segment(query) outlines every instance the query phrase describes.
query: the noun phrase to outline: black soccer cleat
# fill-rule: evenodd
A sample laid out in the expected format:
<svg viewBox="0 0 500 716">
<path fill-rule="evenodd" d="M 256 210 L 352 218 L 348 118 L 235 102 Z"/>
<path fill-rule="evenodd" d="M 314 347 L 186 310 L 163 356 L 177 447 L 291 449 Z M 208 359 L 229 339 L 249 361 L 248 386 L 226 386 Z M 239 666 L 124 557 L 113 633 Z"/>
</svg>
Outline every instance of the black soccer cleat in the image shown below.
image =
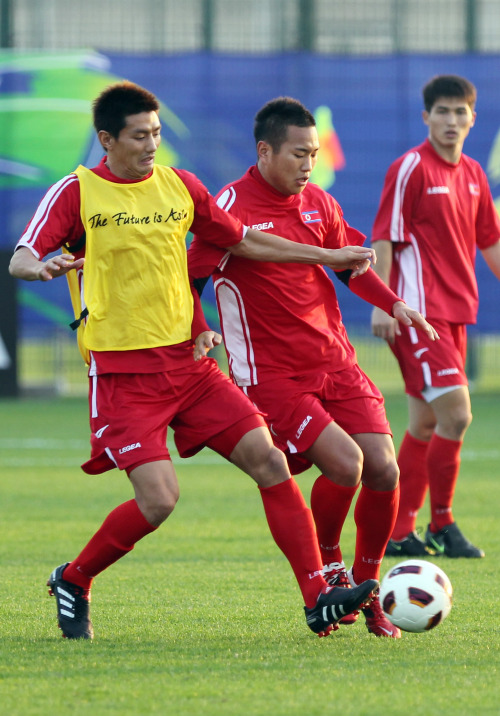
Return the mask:
<svg viewBox="0 0 500 716">
<path fill-rule="evenodd" d="M 401 540 L 395 541 L 397 540 L 390 539 L 386 547 L 385 556 L 395 557 L 399 557 L 403 556 L 408 557 L 419 557 L 432 556 L 434 553 L 434 549 L 431 550 L 425 542 L 421 539 L 416 531 L 413 531 Z"/>
<path fill-rule="evenodd" d="M 49 594 L 56 597 L 58 624 L 65 638 L 74 639 L 92 639 L 94 635 L 93 627 L 89 614 L 90 592 L 81 587 L 63 579 L 62 575 L 69 562 L 54 569 L 47 582 L 49 589 Z"/>
<path fill-rule="evenodd" d="M 344 562 L 334 562 L 324 566 L 323 569 L 323 576 L 328 585 L 350 589 L 352 585 L 350 583 Z M 358 619 L 359 615 L 359 611 L 356 610 L 340 619 L 338 624 L 347 625 L 353 625 Z"/>
<path fill-rule="evenodd" d="M 452 558 L 466 557 L 467 558 L 481 558 L 485 556 L 484 551 L 472 544 L 462 533 L 455 522 L 447 525 L 435 533 L 431 532 L 429 524 L 427 529 L 425 538 L 427 546 L 435 551 L 435 555 L 443 555 Z"/>
<path fill-rule="evenodd" d="M 377 580 L 369 579 L 357 586 L 349 588 L 326 586 L 320 593 L 315 607 L 311 608 L 304 607 L 307 624 L 312 631 L 320 636 L 325 636 L 338 627 L 338 622 L 343 617 L 361 608 L 367 601 L 374 590 L 378 588 L 379 584 Z"/>
</svg>

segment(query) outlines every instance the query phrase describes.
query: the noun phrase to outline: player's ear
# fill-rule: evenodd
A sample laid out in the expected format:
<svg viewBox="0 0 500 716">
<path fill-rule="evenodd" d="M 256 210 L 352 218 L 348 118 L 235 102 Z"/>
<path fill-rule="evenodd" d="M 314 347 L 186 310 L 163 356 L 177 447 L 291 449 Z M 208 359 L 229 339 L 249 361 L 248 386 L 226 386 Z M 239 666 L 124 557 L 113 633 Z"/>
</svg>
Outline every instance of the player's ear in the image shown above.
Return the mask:
<svg viewBox="0 0 500 716">
<path fill-rule="evenodd" d="M 107 131 L 101 129 L 98 133 L 98 138 L 102 146 L 107 152 L 112 144 L 113 140 L 113 139 L 112 135 Z"/>
<path fill-rule="evenodd" d="M 259 160 L 265 160 L 270 157 L 272 153 L 272 149 L 270 145 L 266 141 L 260 140 L 257 144 L 257 156 Z"/>
<path fill-rule="evenodd" d="M 422 117 L 424 124 L 428 125 L 429 121 L 429 114 L 427 110 L 423 110 L 422 113 Z"/>
</svg>

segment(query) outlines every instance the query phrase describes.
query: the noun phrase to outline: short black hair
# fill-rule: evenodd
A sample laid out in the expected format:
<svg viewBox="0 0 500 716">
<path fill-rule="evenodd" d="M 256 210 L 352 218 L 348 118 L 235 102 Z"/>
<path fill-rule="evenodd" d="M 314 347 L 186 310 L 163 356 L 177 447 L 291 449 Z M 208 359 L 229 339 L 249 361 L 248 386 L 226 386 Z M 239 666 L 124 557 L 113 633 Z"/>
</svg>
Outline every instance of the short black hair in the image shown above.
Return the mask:
<svg viewBox="0 0 500 716">
<path fill-rule="evenodd" d="M 430 112 L 436 101 L 441 97 L 464 99 L 473 111 L 474 109 L 477 97 L 477 91 L 475 86 L 468 80 L 460 76 L 454 75 L 439 75 L 432 78 L 423 88 L 423 96 L 424 106 L 427 112 Z"/>
<path fill-rule="evenodd" d="M 279 152 L 281 146 L 286 139 L 289 126 L 307 127 L 316 126 L 315 118 L 309 110 L 299 101 L 293 98 L 284 96 L 269 101 L 255 114 L 254 127 L 254 135 L 256 143 L 263 141 L 267 142 L 272 148 L 274 152 Z"/>
<path fill-rule="evenodd" d="M 95 99 L 92 106 L 93 110 L 93 121 L 96 132 L 103 130 L 108 132 L 112 136 L 117 138 L 124 127 L 128 116 L 145 112 L 159 111 L 160 105 L 154 94 L 134 83 L 127 81 L 123 81 L 109 86 Z"/>
</svg>

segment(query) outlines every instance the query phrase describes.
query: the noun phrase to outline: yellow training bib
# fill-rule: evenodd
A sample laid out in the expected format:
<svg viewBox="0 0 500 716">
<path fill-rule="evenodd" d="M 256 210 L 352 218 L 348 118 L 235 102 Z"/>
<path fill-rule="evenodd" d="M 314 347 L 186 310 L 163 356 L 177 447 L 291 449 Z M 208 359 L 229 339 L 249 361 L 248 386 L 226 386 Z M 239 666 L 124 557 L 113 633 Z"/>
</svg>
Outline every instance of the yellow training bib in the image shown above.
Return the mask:
<svg viewBox="0 0 500 716">
<path fill-rule="evenodd" d="M 194 217 L 193 201 L 184 183 L 170 167 L 155 166 L 152 176 L 144 181 L 128 184 L 112 183 L 80 165 L 75 171 L 79 179 L 81 196 L 81 216 L 86 235 L 85 263 L 83 273 L 83 301 L 89 313 L 80 342 L 85 349 L 100 351 L 121 351 L 172 345 L 188 340 L 191 336 L 193 305 L 188 276 L 185 239 Z M 81 302 L 70 282 L 73 304 L 76 316 Z"/>
</svg>

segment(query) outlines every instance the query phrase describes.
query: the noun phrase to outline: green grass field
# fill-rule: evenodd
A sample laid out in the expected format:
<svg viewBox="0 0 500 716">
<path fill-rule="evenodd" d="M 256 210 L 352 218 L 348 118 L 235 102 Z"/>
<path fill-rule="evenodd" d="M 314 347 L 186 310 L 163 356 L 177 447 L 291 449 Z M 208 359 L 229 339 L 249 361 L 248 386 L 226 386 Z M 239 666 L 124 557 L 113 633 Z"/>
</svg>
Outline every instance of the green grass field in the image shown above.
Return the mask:
<svg viewBox="0 0 500 716">
<path fill-rule="evenodd" d="M 499 714 L 498 568 L 500 545 L 497 514 L 500 497 L 498 419 L 499 393 L 473 394 L 474 421 L 466 437 L 455 511 L 462 530 L 486 551 L 485 560 L 439 560 L 454 585 L 455 601 L 450 617 L 434 631 L 423 635 L 404 634 L 401 640 L 378 639 L 368 634 L 363 620 L 320 640 L 306 628 L 300 593 L 288 564 L 270 538 L 257 489 L 249 478 L 208 451 L 188 461 L 176 460 L 182 495 L 174 515 L 158 531 L 138 544 L 133 552 L 97 578 L 93 592 L 92 611 L 96 637 L 92 643 L 63 641 L 56 626 L 55 603 L 43 585 L 53 567 L 72 558 L 115 505 L 132 495 L 125 476 L 115 471 L 104 476 L 88 477 L 78 467 L 89 455 L 86 399 L 0 400 L 1 528 L 1 614 L 0 689 L 2 712 L 8 716 L 57 715 L 132 716 L 170 714 L 177 716 L 311 716 L 329 714 L 422 715 Z M 386 399 L 397 445 L 405 428 L 405 400 L 400 395 Z M 346 564 L 352 560 L 354 540 L 353 516 L 348 517 L 343 541 Z M 298 480 L 307 497 L 315 474 L 310 471 Z M 428 510 L 423 510 L 420 523 L 425 526 Z M 388 559 L 383 572 L 397 561 Z"/>
</svg>

